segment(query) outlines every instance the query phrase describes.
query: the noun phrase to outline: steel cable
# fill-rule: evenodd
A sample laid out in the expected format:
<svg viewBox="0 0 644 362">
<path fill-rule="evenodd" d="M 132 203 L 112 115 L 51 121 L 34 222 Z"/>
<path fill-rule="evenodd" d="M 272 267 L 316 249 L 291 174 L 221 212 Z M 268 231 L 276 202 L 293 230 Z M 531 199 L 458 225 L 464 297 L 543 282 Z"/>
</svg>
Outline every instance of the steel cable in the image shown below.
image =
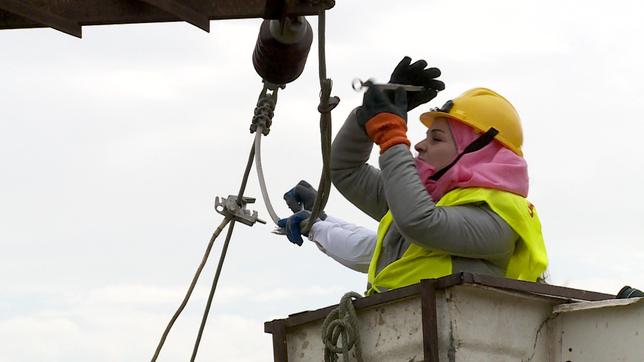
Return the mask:
<svg viewBox="0 0 644 362">
<path fill-rule="evenodd" d="M 331 150 L 332 124 L 331 111 L 339 102 L 338 98 L 330 96 L 332 88 L 332 80 L 326 78 L 325 29 L 325 11 L 321 10 L 318 15 L 318 55 L 320 86 L 320 103 L 318 107 L 320 114 L 320 124 L 321 146 L 323 166 L 318 188 L 318 193 L 309 217 L 306 223 L 302 224 L 302 233 L 307 234 L 312 226 L 319 216 L 328 201 L 331 185 L 330 154 Z"/>
<path fill-rule="evenodd" d="M 202 336 L 208 316 L 218 282 L 223 266 L 223 264 L 232 235 L 235 223 L 233 219 L 228 227 L 226 239 L 224 243 L 219 261 L 214 279 L 211 288 L 207 303 L 203 314 L 201 323 L 195 343 L 190 361 L 193 362 L 195 361 L 197 353 Z"/>
<path fill-rule="evenodd" d="M 189 300 L 201 273 L 205 265 L 215 240 L 232 218 L 224 218 L 224 219 L 219 226 L 214 232 L 209 242 L 200 264 L 194 276 L 187 292 L 181 304 L 174 314 L 164 331 L 155 351 L 154 355 L 152 358 L 152 362 L 156 361 L 168 335 L 173 325 L 187 304 L 188 300 Z"/>
<path fill-rule="evenodd" d="M 233 227 L 235 222 L 233 216 L 227 216 L 214 232 L 209 242 L 201 262 L 197 269 L 186 294 L 181 304 L 174 314 L 164 331 L 153 356 L 151 361 L 155 362 L 158 357 L 168 335 L 175 322 L 184 309 L 191 296 L 202 271 L 207 261 L 215 240 L 223 230 L 226 225 L 230 223 L 226 240 L 220 258 L 216 275 L 210 292 L 209 297 L 193 352 L 191 361 L 194 361 L 198 348 L 203 330 L 218 281 L 232 233 Z M 253 142 L 248 159 L 237 198 L 237 203 L 241 206 L 241 201 L 247 184 L 255 153 L 255 146 Z"/>
<path fill-rule="evenodd" d="M 269 214 L 276 225 L 280 217 L 276 213 L 273 207 L 268 193 L 263 170 L 261 156 L 261 141 L 263 128 L 262 125 L 258 126 L 256 131 L 254 141 L 255 151 L 255 164 L 259 182 L 261 193 L 266 207 Z"/>
<path fill-rule="evenodd" d="M 233 218 L 229 226 L 227 236 L 221 253 L 216 272 L 211 288 L 206 306 L 203 313 L 202 320 L 192 353 L 191 362 L 194 362 L 200 343 L 214 295 L 219 279 L 230 241 L 233 232 L 235 221 Z M 237 203 L 241 206 L 241 202 L 246 188 L 251 168 L 253 163 L 255 153 L 255 143 L 253 143 L 249 155 L 237 199 Z"/>
<path fill-rule="evenodd" d="M 303 226 L 305 233 L 309 231 L 310 227 L 324 208 L 328 200 L 331 185 L 330 156 L 332 132 L 331 123 L 331 111 L 340 100 L 335 97 L 331 97 L 332 81 L 326 78 L 325 35 L 325 13 L 322 9 L 318 15 L 318 37 L 319 73 L 321 90 L 320 95 L 320 104 L 318 108 L 320 115 L 321 146 L 323 166 L 317 195 L 310 218 Z M 170 331 L 175 322 L 184 309 L 191 296 L 200 275 L 208 258 L 215 240 L 227 225 L 229 225 L 227 236 L 223 246 L 215 276 L 211 288 L 191 357 L 191 362 L 195 360 L 221 272 L 234 227 L 235 221 L 233 216 L 226 216 L 222 222 L 212 235 L 200 264 L 194 276 L 184 299 L 166 327 L 152 359 L 152 362 L 156 361 Z M 275 224 L 279 219 L 272 206 L 267 191 L 261 163 L 261 141 L 262 129 L 260 125 L 250 151 L 237 199 L 237 204 L 242 207 L 242 200 L 254 158 L 257 162 L 257 169 L 262 195 L 268 211 Z"/>
</svg>

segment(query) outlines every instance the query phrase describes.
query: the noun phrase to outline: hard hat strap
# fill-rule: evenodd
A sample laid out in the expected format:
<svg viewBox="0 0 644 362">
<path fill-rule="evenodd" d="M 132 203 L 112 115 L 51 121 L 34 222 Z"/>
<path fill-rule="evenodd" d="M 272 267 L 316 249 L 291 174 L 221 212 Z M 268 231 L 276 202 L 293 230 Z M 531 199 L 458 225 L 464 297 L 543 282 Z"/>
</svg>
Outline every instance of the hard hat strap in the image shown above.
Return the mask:
<svg viewBox="0 0 644 362">
<path fill-rule="evenodd" d="M 433 175 L 428 179 L 430 180 L 437 181 L 441 177 L 460 160 L 463 155 L 470 153 L 475 152 L 481 149 L 490 143 L 499 132 L 499 131 L 492 127 L 467 146 L 451 163 L 439 170 Z"/>
</svg>

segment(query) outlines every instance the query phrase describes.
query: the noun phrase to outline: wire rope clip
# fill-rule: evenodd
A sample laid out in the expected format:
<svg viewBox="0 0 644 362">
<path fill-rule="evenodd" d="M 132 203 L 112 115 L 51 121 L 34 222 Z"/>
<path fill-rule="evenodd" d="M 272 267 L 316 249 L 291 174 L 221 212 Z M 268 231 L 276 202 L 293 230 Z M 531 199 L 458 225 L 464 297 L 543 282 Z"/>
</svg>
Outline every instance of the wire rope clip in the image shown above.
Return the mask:
<svg viewBox="0 0 644 362">
<path fill-rule="evenodd" d="M 376 83 L 374 79 L 371 78 L 366 81 L 363 81 L 357 78 L 352 81 L 352 88 L 357 92 L 370 87 L 375 87 L 382 91 L 392 91 L 401 88 L 408 92 L 412 92 L 423 91 L 427 89 L 422 86 L 409 85 L 392 83 L 382 84 Z"/>
<path fill-rule="evenodd" d="M 277 85 L 264 81 L 264 86 L 258 98 L 258 100 L 250 126 L 250 132 L 255 133 L 260 126 L 262 131 L 263 136 L 267 136 L 270 131 L 270 126 L 271 126 L 277 101 L 277 95 L 279 88 L 283 88 L 284 86 Z"/>
<path fill-rule="evenodd" d="M 226 198 L 215 197 L 215 210 L 220 214 L 226 217 L 230 217 L 237 221 L 249 226 L 253 226 L 255 222 L 266 224 L 266 222 L 258 217 L 258 212 L 254 210 L 248 210 L 245 205 L 254 203 L 257 199 L 249 197 L 242 197 L 238 205 L 238 195 L 230 195 Z"/>
</svg>

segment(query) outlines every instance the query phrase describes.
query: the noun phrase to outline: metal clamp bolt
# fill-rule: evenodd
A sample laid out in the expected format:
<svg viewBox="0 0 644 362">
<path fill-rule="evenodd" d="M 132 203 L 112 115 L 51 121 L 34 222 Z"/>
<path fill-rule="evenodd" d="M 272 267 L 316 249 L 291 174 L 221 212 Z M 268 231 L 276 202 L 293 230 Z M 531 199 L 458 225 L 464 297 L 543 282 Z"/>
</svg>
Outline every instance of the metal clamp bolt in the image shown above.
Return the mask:
<svg viewBox="0 0 644 362">
<path fill-rule="evenodd" d="M 255 222 L 265 224 L 267 222 L 258 218 L 258 212 L 254 210 L 250 210 L 246 209 L 246 205 L 249 204 L 254 203 L 257 199 L 249 197 L 242 197 L 238 205 L 238 195 L 230 195 L 226 198 L 222 197 L 223 198 L 216 197 L 215 202 L 215 210 L 220 214 L 226 217 L 230 217 L 237 221 L 249 226 L 253 226 Z"/>
</svg>

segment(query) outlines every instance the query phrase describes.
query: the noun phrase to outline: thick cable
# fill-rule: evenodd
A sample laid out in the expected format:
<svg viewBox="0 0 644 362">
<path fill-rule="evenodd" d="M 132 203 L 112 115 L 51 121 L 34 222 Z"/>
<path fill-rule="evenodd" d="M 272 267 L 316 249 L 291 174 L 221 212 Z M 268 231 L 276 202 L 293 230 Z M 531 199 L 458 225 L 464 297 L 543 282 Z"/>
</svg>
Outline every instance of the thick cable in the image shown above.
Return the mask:
<svg viewBox="0 0 644 362">
<path fill-rule="evenodd" d="M 363 362 L 361 347 L 358 320 L 353 304 L 353 300 L 361 298 L 361 295 L 355 292 L 348 292 L 342 297 L 338 307 L 333 310 L 328 314 L 323 323 L 321 329 L 322 338 L 324 345 L 324 362 L 336 362 L 340 353 L 344 362 L 350 362 L 350 350 L 354 348 L 355 360 L 359 362 Z M 338 346 L 338 341 L 341 336 L 341 346 Z"/>
<path fill-rule="evenodd" d="M 330 112 L 337 104 L 338 100 L 334 98 L 334 104 L 330 105 L 330 95 L 332 84 L 331 79 L 326 79 L 325 42 L 325 13 L 322 9 L 318 15 L 318 38 L 319 72 L 321 89 L 319 110 L 321 114 L 320 121 L 321 143 L 323 163 L 323 168 L 317 195 L 309 221 L 303 225 L 307 232 L 327 203 L 329 195 L 331 182 L 330 163 L 331 135 L 331 116 Z M 153 362 L 157 359 L 161 349 L 174 323 L 185 307 L 190 297 L 211 250 L 215 240 L 226 225 L 230 222 L 228 233 L 220 258 L 200 327 L 193 351 L 191 361 L 195 359 L 221 272 L 230 240 L 232 236 L 235 221 L 232 217 L 227 216 L 213 234 L 211 238 L 201 263 L 197 270 L 186 295 L 182 303 L 173 316 L 166 328 L 152 358 Z M 244 192 L 247 184 L 248 178 L 256 152 L 256 145 L 260 151 L 261 143 L 261 127 L 255 140 L 252 145 L 237 199 L 237 204 L 241 206 Z M 260 185 L 265 203 L 271 217 L 276 223 L 279 218 L 274 211 L 267 192 L 261 164 L 261 152 L 258 152 L 257 160 L 259 161 L 258 176 L 261 171 Z"/>
<path fill-rule="evenodd" d="M 322 83 L 326 78 L 326 63 L 325 40 L 325 10 L 320 10 L 318 14 L 318 55 L 320 87 Z"/>
<path fill-rule="evenodd" d="M 211 237 L 201 262 L 194 276 L 187 292 L 181 304 L 174 314 L 163 333 L 160 341 L 151 360 L 152 362 L 156 361 L 160 352 L 171 329 L 176 320 L 182 312 L 191 296 L 200 275 L 205 265 L 215 240 L 228 223 L 231 221 L 231 217 L 226 217 L 216 229 Z"/>
<path fill-rule="evenodd" d="M 246 167 L 244 173 L 240 187 L 237 197 L 237 202 L 241 207 L 241 201 L 247 184 L 255 153 L 255 144 L 253 143 L 251 147 L 247 161 Z"/>
<path fill-rule="evenodd" d="M 272 219 L 276 225 L 280 218 L 276 213 L 272 205 L 267 189 L 264 175 L 263 170 L 261 158 L 261 142 L 263 127 L 259 125 L 255 133 L 254 143 L 255 151 L 255 164 L 259 182 L 261 193 L 267 210 Z"/>
<path fill-rule="evenodd" d="M 332 87 L 332 81 L 326 78 L 325 32 L 325 11 L 321 10 L 318 14 L 318 54 L 320 85 L 321 86 L 320 97 L 320 103 L 318 107 L 320 114 L 320 122 L 321 144 L 323 166 L 319 184 L 318 185 L 318 193 L 309 217 L 306 223 L 302 224 L 302 231 L 305 235 L 310 229 L 319 216 L 328 201 L 331 185 L 330 157 L 332 132 L 331 123 L 331 111 L 335 106 L 339 100 L 334 97 L 332 103 L 330 94 Z"/>
<path fill-rule="evenodd" d="M 186 295 L 184 299 L 166 327 L 159 343 L 152 358 L 152 362 L 156 361 L 168 335 L 173 325 L 186 306 L 189 300 L 210 253 L 215 240 L 223 230 L 228 223 L 231 222 L 224 247 L 227 251 L 227 247 L 233 229 L 234 221 L 232 216 L 227 216 L 215 231 L 210 240 L 201 262 L 192 280 Z M 250 151 L 243 177 L 237 199 L 237 203 L 241 206 L 241 201 L 247 184 L 255 153 L 255 147 L 253 143 Z M 225 252 L 222 251 L 222 255 L 219 262 L 218 271 L 210 293 L 206 314 L 209 310 L 219 276 L 220 270 L 220 266 L 223 265 L 223 258 L 225 258 Z M 200 329 L 198 340 L 193 351 L 193 357 L 196 353 L 203 329 L 205 325 L 205 319 L 202 319 L 202 325 Z"/>
<path fill-rule="evenodd" d="M 202 320 L 193 350 L 191 358 L 191 362 L 194 362 L 200 343 L 214 295 L 219 279 L 230 241 L 234 227 L 235 222 L 234 218 L 230 223 L 228 230 L 226 239 L 221 253 L 216 272 L 211 288 L 206 306 L 202 318 Z M 253 142 L 249 155 L 239 191 L 238 193 L 237 200 L 238 205 L 242 205 L 242 200 L 247 184 L 251 168 L 253 163 L 255 153 L 255 145 Z"/>
<path fill-rule="evenodd" d="M 195 361 L 197 353 L 202 336 L 207 320 L 209 312 L 214 296 L 214 295 L 218 282 L 223 266 L 227 251 L 233 231 L 235 223 L 235 220 L 232 220 L 228 227 L 228 230 L 217 268 L 205 309 L 203 314 L 201 323 L 195 343 L 190 361 L 193 362 Z"/>
</svg>

